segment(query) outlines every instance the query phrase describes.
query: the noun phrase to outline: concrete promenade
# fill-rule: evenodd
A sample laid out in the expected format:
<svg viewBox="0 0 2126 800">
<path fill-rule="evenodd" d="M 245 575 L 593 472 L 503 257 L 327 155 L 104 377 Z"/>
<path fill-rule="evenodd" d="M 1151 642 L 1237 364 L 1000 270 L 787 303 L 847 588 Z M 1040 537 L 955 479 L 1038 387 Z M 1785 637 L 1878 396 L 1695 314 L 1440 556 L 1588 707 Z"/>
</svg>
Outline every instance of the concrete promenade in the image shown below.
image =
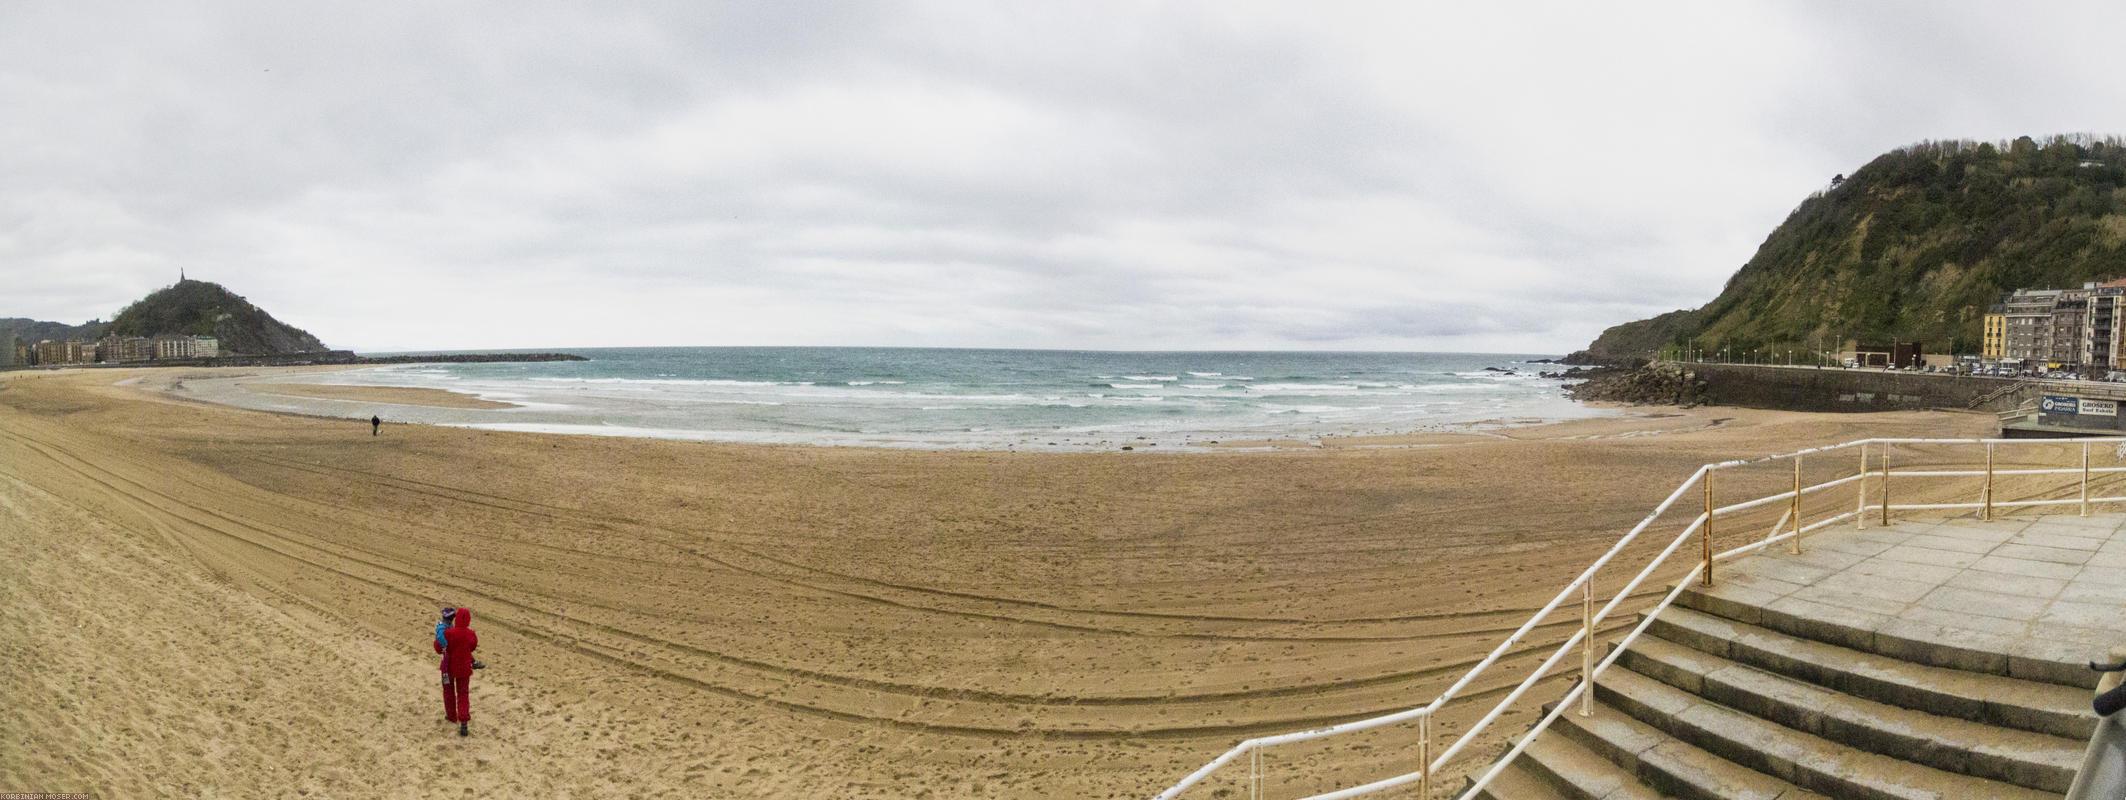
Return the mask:
<svg viewBox="0 0 2126 800">
<path fill-rule="evenodd" d="M 2126 640 L 2126 636 L 2126 514 L 2054 515 L 1977 520 L 1896 520 L 1893 525 L 1820 532 L 1804 540 L 1802 555 L 1788 554 L 1783 546 L 1718 566 L 1709 596 L 1818 622 L 1831 642 L 1869 633 L 1874 642 L 1846 642 L 1861 649 L 1891 653 L 1924 647 L 1934 652 L 1916 660 L 1996 673 L 2051 682 L 2094 685 L 2086 663 Z"/>
</svg>

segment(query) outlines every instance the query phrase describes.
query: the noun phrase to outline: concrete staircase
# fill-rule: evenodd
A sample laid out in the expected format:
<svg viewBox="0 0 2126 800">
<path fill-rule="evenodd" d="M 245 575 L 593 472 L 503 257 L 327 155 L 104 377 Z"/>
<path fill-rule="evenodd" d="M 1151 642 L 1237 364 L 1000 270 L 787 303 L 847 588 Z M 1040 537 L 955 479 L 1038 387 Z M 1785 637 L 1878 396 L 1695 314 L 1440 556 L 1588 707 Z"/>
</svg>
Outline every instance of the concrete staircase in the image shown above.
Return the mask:
<svg viewBox="0 0 2126 800">
<path fill-rule="evenodd" d="M 1668 797 L 1720 800 L 1743 798 L 2058 798 L 2068 789 L 2096 720 L 2088 705 L 2095 676 L 2076 664 L 2017 656 L 1951 642 L 1933 643 L 1879 633 L 1826 607 L 1814 612 L 1791 604 L 1763 607 L 1748 602 L 1748 588 L 1686 591 L 1597 682 L 1592 716 L 1569 709 L 1479 796 L 1501 800 L 1615 800 Z"/>
</svg>

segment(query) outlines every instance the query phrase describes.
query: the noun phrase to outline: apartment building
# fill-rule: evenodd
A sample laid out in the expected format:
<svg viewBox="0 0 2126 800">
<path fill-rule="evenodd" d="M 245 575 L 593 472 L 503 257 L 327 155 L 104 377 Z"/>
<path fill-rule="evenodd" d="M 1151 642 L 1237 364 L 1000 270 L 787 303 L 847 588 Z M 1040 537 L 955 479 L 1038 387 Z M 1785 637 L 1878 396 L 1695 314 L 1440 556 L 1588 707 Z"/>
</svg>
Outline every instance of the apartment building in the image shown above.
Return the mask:
<svg viewBox="0 0 2126 800">
<path fill-rule="evenodd" d="M 2055 349 L 2056 313 L 2063 289 L 2018 289 L 2004 298 L 2001 304 L 2003 311 L 2002 358 L 2011 361 L 2045 361 L 2050 359 Z M 2067 344 L 2078 349 L 2081 337 L 2077 336 Z"/>
<path fill-rule="evenodd" d="M 155 358 L 155 347 L 152 341 L 145 337 L 131 337 L 109 336 L 97 343 L 98 360 L 108 363 L 119 363 L 145 361 Z"/>
<path fill-rule="evenodd" d="M 1983 317 L 1983 333 L 1981 359 L 1990 362 L 1997 362 L 2003 360 L 2005 356 L 2006 322 L 2005 305 L 1995 304 Z"/>
<path fill-rule="evenodd" d="M 92 344 L 76 341 L 41 340 L 34 347 L 34 362 L 39 365 L 57 365 L 94 363 L 95 357 L 95 350 Z"/>
</svg>

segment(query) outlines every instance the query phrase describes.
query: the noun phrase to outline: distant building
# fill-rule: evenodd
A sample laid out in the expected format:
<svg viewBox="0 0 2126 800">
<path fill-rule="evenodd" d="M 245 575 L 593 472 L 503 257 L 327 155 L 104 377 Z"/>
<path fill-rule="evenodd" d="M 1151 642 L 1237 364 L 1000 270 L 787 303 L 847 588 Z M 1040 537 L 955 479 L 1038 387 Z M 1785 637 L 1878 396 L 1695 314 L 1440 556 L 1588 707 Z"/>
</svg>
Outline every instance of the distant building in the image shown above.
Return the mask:
<svg viewBox="0 0 2126 800">
<path fill-rule="evenodd" d="M 193 339 L 188 336 L 167 335 L 154 338 L 155 358 L 159 360 L 188 359 L 193 358 L 196 351 Z"/>
<path fill-rule="evenodd" d="M 214 358 L 219 357 L 220 351 L 217 337 L 208 336 L 193 336 L 195 358 Z"/>
<path fill-rule="evenodd" d="M 2031 360 L 2064 366 L 2083 364 L 2084 334 L 2088 327 L 2087 314 L 2093 286 L 2086 286 L 2082 289 L 2061 291 L 2057 296 L 2051 316 L 2052 329 L 2049 347 Z"/>
<path fill-rule="evenodd" d="M 2055 307 L 2063 291 L 2055 289 L 2018 289 L 2003 298 L 2002 358 L 2011 361 L 2040 361 L 2049 358 L 2053 345 Z"/>
<path fill-rule="evenodd" d="M 39 341 L 35 347 L 35 363 L 42 365 L 59 365 L 92 363 L 94 359 L 94 346 L 84 342 L 51 340 Z"/>
<path fill-rule="evenodd" d="M 1888 344 L 1855 344 L 1852 349 L 1852 360 L 1860 367 L 1887 367 L 1904 368 L 1925 366 L 1927 362 L 1920 342 L 1895 342 Z"/>
<path fill-rule="evenodd" d="M 99 360 L 110 363 L 121 363 L 145 361 L 152 359 L 155 355 L 154 343 L 145 337 L 122 337 L 113 335 L 107 337 L 98 343 L 97 347 Z"/>
<path fill-rule="evenodd" d="M 2006 335 L 2006 322 L 2005 305 L 1997 304 L 1989 309 L 1983 318 L 1983 335 L 1981 356 L 1984 361 L 1997 362 L 2004 359 Z"/>
</svg>

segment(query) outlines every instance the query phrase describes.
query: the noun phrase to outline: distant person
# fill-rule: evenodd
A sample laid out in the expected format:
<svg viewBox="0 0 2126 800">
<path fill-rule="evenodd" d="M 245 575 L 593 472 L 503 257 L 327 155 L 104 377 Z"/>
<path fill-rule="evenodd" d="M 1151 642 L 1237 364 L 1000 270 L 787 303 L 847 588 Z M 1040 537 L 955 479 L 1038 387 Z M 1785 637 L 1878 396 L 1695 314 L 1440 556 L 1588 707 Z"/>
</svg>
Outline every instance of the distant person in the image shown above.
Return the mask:
<svg viewBox="0 0 2126 800">
<path fill-rule="evenodd" d="M 376 436 L 380 430 L 381 420 L 379 416 L 373 415 L 371 419 L 372 427 L 372 435 Z"/>
<path fill-rule="evenodd" d="M 459 722 L 459 736 L 469 736 L 468 724 L 470 719 L 469 684 L 473 670 L 483 667 L 472 656 L 478 645 L 476 633 L 469 627 L 470 610 L 462 607 L 455 610 L 450 627 L 444 629 L 444 639 L 437 648 L 445 657 L 444 694 L 447 720 Z"/>
</svg>

